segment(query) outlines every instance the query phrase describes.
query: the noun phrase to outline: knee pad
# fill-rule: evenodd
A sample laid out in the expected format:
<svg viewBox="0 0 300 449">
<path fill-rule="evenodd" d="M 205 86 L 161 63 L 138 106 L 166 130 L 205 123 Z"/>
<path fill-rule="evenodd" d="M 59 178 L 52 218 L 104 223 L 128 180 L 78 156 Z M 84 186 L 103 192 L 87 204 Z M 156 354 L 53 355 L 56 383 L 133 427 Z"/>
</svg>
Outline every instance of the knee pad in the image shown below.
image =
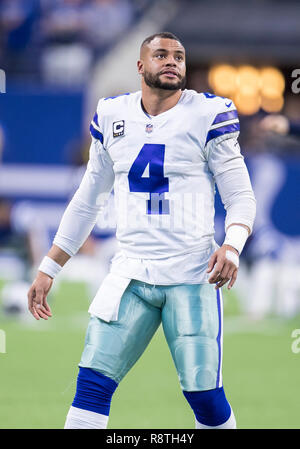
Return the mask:
<svg viewBox="0 0 300 449">
<path fill-rule="evenodd" d="M 115 381 L 99 372 L 89 368 L 80 367 L 77 379 L 77 387 L 75 397 L 73 401 L 72 406 L 82 409 L 87 410 L 108 416 L 109 414 L 112 396 L 118 385 Z"/>
<path fill-rule="evenodd" d="M 209 426 L 217 426 L 222 424 L 226 422 L 229 418 L 231 414 L 231 408 L 226 398 L 223 387 L 222 387 L 211 390 L 191 392 L 183 391 L 185 397 L 189 403 L 194 412 L 196 418 L 199 423 Z"/>
</svg>

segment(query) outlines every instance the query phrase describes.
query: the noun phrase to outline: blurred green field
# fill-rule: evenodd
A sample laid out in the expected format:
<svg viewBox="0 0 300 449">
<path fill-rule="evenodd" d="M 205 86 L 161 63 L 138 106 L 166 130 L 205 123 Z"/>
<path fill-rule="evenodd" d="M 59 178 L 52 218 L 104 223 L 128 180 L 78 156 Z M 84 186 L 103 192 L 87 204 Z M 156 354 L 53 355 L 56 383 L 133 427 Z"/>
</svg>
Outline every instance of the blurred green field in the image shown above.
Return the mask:
<svg viewBox="0 0 300 449">
<path fill-rule="evenodd" d="M 87 293 L 84 285 L 62 284 L 52 299 L 53 318 L 46 322 L 32 320 L 21 322 L 0 318 L 0 328 L 6 333 L 6 353 L 0 353 L 1 382 L 0 387 L 0 428 L 13 429 L 63 428 L 65 417 L 75 392 L 77 371 L 77 365 L 83 349 L 85 330 L 89 318 Z M 288 321 L 272 318 L 259 323 L 251 322 L 239 314 L 234 292 L 225 297 L 223 379 L 225 390 L 234 410 L 239 428 L 300 428 L 300 386 L 300 353 L 294 354 L 291 349 L 293 329 L 300 328 L 299 318 Z M 109 425 L 111 429 L 147 428 L 158 429 L 192 429 L 194 425 L 193 415 L 181 392 L 175 369 L 160 327 L 157 333 L 142 357 L 119 386 L 113 398 Z"/>
</svg>

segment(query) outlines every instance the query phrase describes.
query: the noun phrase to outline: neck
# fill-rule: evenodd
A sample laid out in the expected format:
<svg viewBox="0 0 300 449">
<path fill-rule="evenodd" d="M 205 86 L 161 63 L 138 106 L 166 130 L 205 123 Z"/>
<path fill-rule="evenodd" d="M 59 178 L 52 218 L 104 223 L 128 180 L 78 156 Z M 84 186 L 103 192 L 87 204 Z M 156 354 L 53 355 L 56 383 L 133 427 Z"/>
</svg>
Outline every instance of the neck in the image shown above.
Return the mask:
<svg viewBox="0 0 300 449">
<path fill-rule="evenodd" d="M 146 112 L 150 115 L 155 116 L 164 112 L 174 107 L 178 102 L 180 98 L 182 93 L 181 89 L 174 91 L 161 89 L 151 88 L 144 83 L 142 85 L 142 104 Z"/>
</svg>

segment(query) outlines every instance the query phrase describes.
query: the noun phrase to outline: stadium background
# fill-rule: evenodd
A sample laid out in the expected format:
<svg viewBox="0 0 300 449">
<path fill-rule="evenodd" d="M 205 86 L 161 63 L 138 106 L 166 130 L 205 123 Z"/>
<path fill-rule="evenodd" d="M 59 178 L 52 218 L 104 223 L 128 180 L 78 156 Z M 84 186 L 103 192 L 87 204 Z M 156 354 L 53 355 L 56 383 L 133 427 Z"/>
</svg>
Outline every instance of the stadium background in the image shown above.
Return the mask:
<svg viewBox="0 0 300 449">
<path fill-rule="evenodd" d="M 186 46 L 188 60 L 188 88 L 229 97 L 235 101 L 241 120 L 240 142 L 250 173 L 257 200 L 257 217 L 254 232 L 244 251 L 237 285 L 229 295 L 225 288 L 224 353 L 224 385 L 235 412 L 239 428 L 299 428 L 299 390 L 300 358 L 299 329 L 300 295 L 300 198 L 299 194 L 300 164 L 300 96 L 296 74 L 299 78 L 300 6 L 297 1 L 264 0 L 231 1 L 65 0 L 1 0 L 0 5 L 0 67 L 6 74 L 6 88 L 0 87 L 0 178 L 0 428 L 62 428 L 75 389 L 76 367 L 82 351 L 89 303 L 106 272 L 115 249 L 113 212 L 109 209 L 77 256 L 70 261 L 57 279 L 49 299 L 54 316 L 47 322 L 35 322 L 26 310 L 26 293 L 41 259 L 48 249 L 64 209 L 81 178 L 87 158 L 89 143 L 88 125 L 99 98 L 140 89 L 135 67 L 140 43 L 146 35 L 163 30 L 174 32 Z M 112 405 L 109 428 L 194 428 L 193 416 L 180 390 L 175 370 L 160 328 L 149 348 L 117 390 Z M 290 132 L 283 134 L 266 130 L 262 125 L 264 117 L 280 113 L 290 124 Z M 222 242 L 224 214 L 218 195 L 216 201 L 216 238 Z"/>
</svg>

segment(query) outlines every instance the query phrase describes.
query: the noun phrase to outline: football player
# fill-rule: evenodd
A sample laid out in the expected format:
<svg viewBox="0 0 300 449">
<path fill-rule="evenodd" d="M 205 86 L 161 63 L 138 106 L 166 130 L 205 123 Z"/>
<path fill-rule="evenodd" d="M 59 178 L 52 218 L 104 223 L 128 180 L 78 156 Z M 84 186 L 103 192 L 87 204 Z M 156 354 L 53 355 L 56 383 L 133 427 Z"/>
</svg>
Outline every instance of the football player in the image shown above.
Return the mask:
<svg viewBox="0 0 300 449">
<path fill-rule="evenodd" d="M 185 89 L 186 71 L 185 49 L 179 39 L 171 33 L 164 32 L 147 37 L 142 44 L 137 69 L 141 77 L 141 91 L 100 100 L 90 127 L 92 141 L 87 169 L 80 186 L 66 209 L 50 251 L 41 264 L 36 278 L 28 294 L 30 311 L 36 319 L 49 319 L 51 312 L 46 298 L 55 277 L 67 260 L 76 253 L 91 231 L 107 198 L 113 187 L 117 214 L 117 237 L 120 249 L 112 261 L 110 272 L 104 280 L 89 309 L 90 317 L 83 353 L 79 365 L 76 394 L 67 416 L 65 428 L 106 428 L 112 396 L 119 383 L 142 354 L 161 323 L 175 364 L 183 393 L 194 412 L 196 429 L 236 428 L 235 416 L 224 393 L 222 378 L 222 344 L 223 336 L 221 288 L 227 283 L 229 290 L 234 284 L 238 273 L 239 256 L 252 229 L 255 213 L 255 201 L 247 170 L 238 144 L 239 122 L 235 104 L 229 99 Z M 218 188 L 226 211 L 226 236 L 221 248 L 214 241 L 214 204 L 215 184 Z"/>
</svg>

